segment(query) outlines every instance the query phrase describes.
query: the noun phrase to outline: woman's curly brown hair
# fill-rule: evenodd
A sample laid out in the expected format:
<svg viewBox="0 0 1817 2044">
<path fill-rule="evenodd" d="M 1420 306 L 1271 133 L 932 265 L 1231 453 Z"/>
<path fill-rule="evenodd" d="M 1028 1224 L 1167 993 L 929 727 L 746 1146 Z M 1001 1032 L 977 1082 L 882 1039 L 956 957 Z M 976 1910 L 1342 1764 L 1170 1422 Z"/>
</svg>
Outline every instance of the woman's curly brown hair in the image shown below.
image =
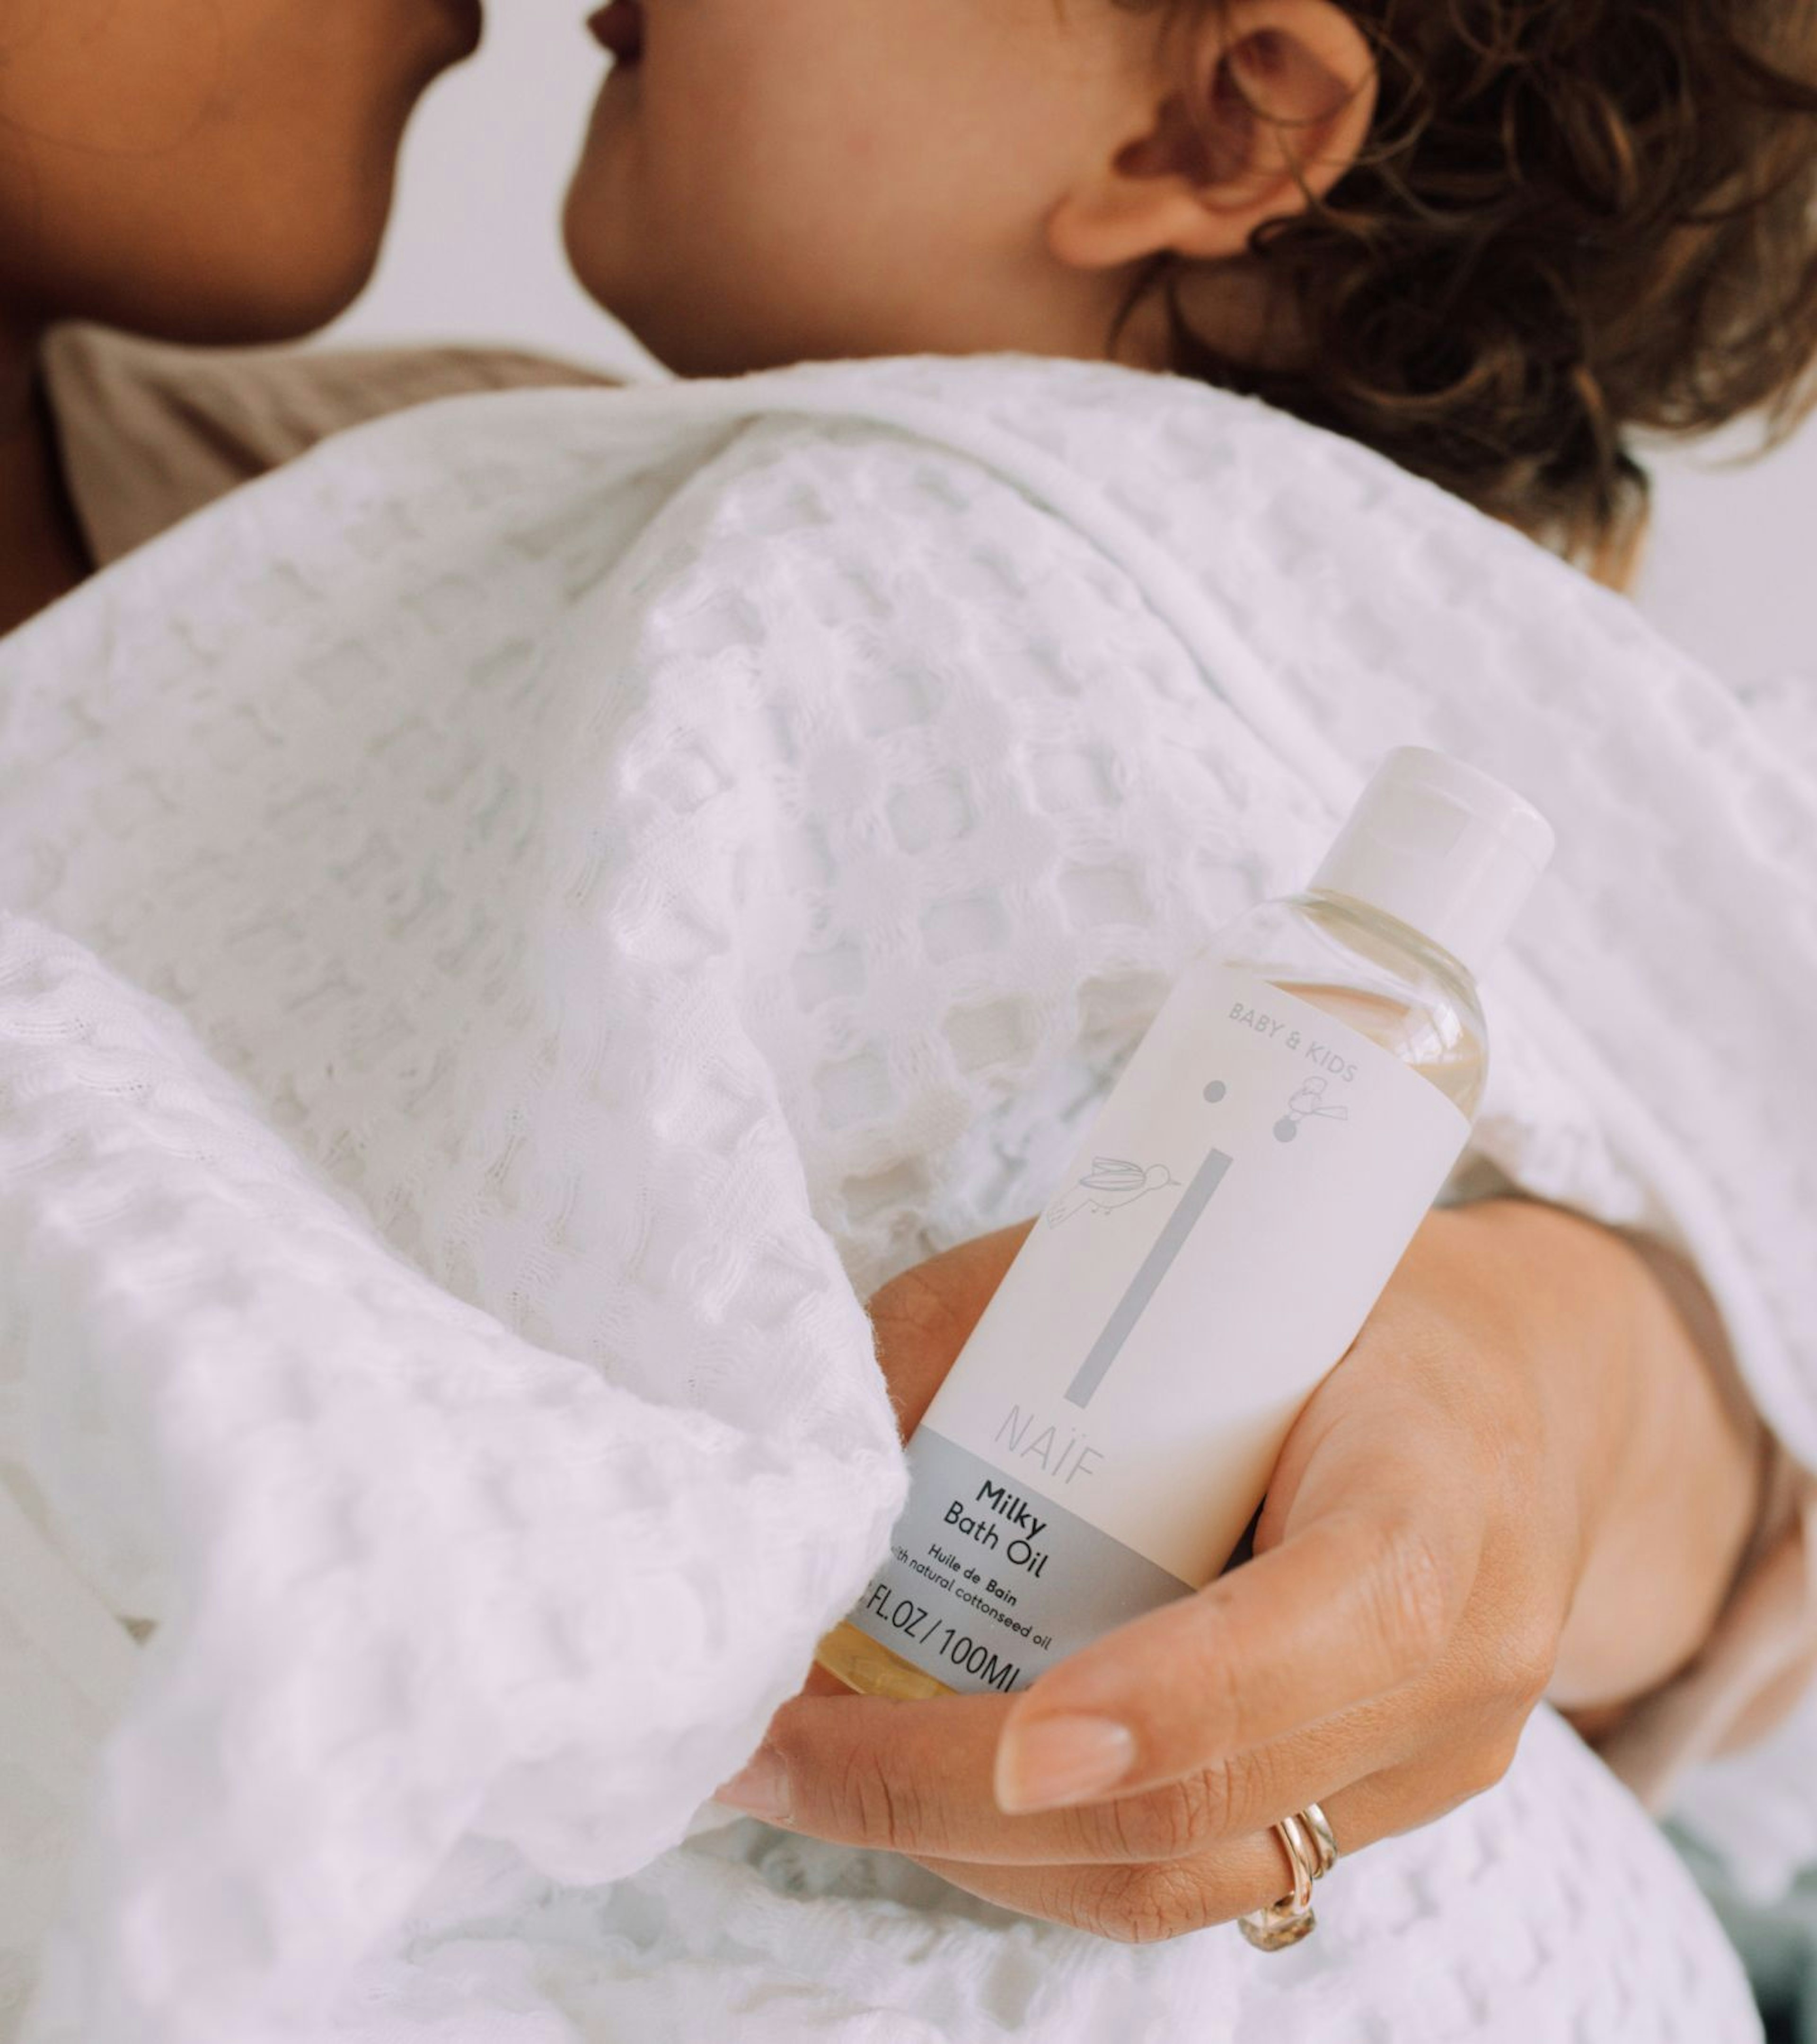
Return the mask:
<svg viewBox="0 0 1817 2044">
<path fill-rule="evenodd" d="M 1260 367 L 1230 359 L 1194 336 L 1173 278 L 1165 278 L 1177 370 L 1251 394 L 1344 433 L 1614 576 L 1644 529 L 1648 486 L 1631 444 L 1636 432 L 1697 433 L 1757 414 L 1773 440 L 1791 428 L 1817 394 L 1817 9 L 1810 0 L 1344 0 L 1377 52 L 1381 102 L 1366 157 L 1324 202 L 1261 232 L 1251 256 L 1296 317 L 1294 366 Z"/>
</svg>

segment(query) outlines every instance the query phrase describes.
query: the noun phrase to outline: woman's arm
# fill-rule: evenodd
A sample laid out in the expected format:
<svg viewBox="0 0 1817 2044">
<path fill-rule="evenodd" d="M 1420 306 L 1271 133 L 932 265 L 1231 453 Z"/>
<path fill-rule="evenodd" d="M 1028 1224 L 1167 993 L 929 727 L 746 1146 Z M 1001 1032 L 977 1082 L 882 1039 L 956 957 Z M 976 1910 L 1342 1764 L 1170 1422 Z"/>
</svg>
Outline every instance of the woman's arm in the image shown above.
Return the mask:
<svg viewBox="0 0 1817 2044">
<path fill-rule="evenodd" d="M 1313 1799 L 1323 1803 L 1346 1851 L 1429 1820 L 1500 1777 L 1540 1698 L 1612 1712 L 1661 1682 L 1696 1650 L 1725 1593 L 1754 1520 L 1757 1443 L 1724 1406 L 1695 1339 L 1642 1254 L 1620 1237 L 1562 1211 L 1510 1200 L 1431 1216 L 1351 1352 L 1312 1399 L 1285 1446 L 1259 1528 L 1256 1560 L 1081 1652 L 1014 1700 L 974 1696 L 909 1707 L 828 1694 L 822 1682 L 779 1712 L 759 1759 L 723 1797 L 824 1837 L 905 1850 L 989 1900 L 1116 1935 L 1167 1935 L 1271 1900 L 1282 1880 L 1271 1823 Z M 1016 1229 L 967 1245 L 898 1279 L 873 1302 L 881 1352 L 906 1431 L 919 1419 L 1021 1240 Z"/>
</svg>

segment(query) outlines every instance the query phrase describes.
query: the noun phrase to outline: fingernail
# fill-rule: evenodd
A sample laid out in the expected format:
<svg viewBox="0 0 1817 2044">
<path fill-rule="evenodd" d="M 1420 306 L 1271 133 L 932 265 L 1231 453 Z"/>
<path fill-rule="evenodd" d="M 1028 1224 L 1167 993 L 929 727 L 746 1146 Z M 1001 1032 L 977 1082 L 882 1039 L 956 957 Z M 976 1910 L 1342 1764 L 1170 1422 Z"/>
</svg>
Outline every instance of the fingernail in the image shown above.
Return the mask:
<svg viewBox="0 0 1817 2044">
<path fill-rule="evenodd" d="M 995 1793 L 1000 1808 L 1008 1814 L 1021 1813 L 1088 1800 L 1111 1789 L 1129 1773 L 1135 1756 L 1135 1740 L 1128 1727 L 1105 1717 L 1074 1714 L 1048 1716 L 1008 1727 L 999 1745 L 995 1771 Z"/>
<path fill-rule="evenodd" d="M 713 1799 L 770 1822 L 786 1822 L 791 1806 L 787 1766 L 780 1753 L 766 1745 L 736 1775 L 715 1791 Z"/>
</svg>

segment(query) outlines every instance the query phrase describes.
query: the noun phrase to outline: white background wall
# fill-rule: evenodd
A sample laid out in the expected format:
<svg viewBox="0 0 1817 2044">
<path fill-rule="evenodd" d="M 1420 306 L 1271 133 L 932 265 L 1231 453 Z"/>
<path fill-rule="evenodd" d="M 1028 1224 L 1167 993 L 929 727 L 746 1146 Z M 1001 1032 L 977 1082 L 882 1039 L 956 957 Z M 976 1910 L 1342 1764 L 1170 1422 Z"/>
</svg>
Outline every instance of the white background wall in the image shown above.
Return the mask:
<svg viewBox="0 0 1817 2044">
<path fill-rule="evenodd" d="M 623 367 L 636 353 L 567 276 L 556 225 L 557 203 L 605 60 L 583 28 L 589 0 L 494 0 L 482 57 L 440 85 L 418 120 L 407 150 L 399 213 L 378 277 L 339 332 L 367 340 L 454 336 L 524 342 L 579 359 Z M 1817 674 L 1817 428 L 1764 463 L 1737 471 L 1677 454 L 1661 463 L 1660 517 L 1642 600 L 1658 620 L 1700 655 L 1742 686 L 1793 674 Z"/>
</svg>

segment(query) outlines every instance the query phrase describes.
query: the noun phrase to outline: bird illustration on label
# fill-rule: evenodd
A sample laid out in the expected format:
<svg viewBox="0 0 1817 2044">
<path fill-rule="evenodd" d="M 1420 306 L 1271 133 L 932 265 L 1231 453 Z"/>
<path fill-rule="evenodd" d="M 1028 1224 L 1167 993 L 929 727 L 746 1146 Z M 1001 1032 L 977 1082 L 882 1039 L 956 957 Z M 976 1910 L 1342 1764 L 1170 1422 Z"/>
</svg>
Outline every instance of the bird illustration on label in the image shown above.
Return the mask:
<svg viewBox="0 0 1817 2044">
<path fill-rule="evenodd" d="M 1089 1170 L 1051 1202 L 1044 1216 L 1049 1228 L 1058 1228 L 1076 1213 L 1086 1208 L 1101 1215 L 1130 1204 L 1150 1193 L 1180 1183 L 1166 1166 L 1144 1166 L 1127 1160 L 1100 1157 L 1093 1159 Z"/>
</svg>

